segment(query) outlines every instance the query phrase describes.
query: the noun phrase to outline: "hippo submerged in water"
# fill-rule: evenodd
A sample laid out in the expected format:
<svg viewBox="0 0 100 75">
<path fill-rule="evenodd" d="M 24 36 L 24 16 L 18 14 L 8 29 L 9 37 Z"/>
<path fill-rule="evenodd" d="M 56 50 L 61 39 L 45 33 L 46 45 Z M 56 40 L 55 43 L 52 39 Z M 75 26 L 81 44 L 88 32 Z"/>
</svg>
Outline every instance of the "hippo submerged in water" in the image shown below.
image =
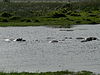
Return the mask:
<svg viewBox="0 0 100 75">
<path fill-rule="evenodd" d="M 53 41 L 49 41 L 49 43 L 56 43 L 60 41 L 57 40 L 51 40 Z"/>
<path fill-rule="evenodd" d="M 98 38 L 94 37 L 90 37 L 86 38 L 80 42 L 85 42 L 95 40 L 100 40 Z"/>
<path fill-rule="evenodd" d="M 15 40 L 18 41 L 27 41 L 22 39 L 23 38 L 19 38 Z"/>
<path fill-rule="evenodd" d="M 19 38 L 17 39 L 5 39 L 5 41 L 27 41 L 21 38 Z"/>
</svg>

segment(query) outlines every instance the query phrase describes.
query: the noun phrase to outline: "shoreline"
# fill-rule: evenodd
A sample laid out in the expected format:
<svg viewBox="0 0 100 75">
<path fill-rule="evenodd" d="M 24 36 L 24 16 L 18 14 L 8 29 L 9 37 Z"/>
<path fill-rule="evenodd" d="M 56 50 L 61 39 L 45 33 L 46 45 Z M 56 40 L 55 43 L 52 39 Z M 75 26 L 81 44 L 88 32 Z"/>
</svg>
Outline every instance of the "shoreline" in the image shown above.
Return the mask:
<svg viewBox="0 0 100 75">
<path fill-rule="evenodd" d="M 65 70 L 67 71 L 63 71 L 49 72 L 0 72 L 0 75 L 100 75 L 99 73 L 95 73 L 90 71 L 84 71 L 86 70 L 81 71 L 73 72 L 75 71 L 71 71 Z"/>
</svg>

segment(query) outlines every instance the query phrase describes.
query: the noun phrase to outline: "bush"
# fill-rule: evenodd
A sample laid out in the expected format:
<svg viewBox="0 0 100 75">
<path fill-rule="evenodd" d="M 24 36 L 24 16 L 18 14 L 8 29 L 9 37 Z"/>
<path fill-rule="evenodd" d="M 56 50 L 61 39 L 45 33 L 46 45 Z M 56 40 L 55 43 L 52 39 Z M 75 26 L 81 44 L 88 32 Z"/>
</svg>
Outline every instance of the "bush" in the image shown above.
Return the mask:
<svg viewBox="0 0 100 75">
<path fill-rule="evenodd" d="M 88 16 L 95 17 L 97 16 L 95 14 L 92 14 Z"/>
<path fill-rule="evenodd" d="M 21 22 L 32 22 L 32 20 L 30 19 L 22 19 Z"/>
<path fill-rule="evenodd" d="M 9 19 L 12 20 L 18 20 L 22 17 L 13 16 Z"/>
<path fill-rule="evenodd" d="M 99 24 L 97 22 L 93 21 L 89 24 Z"/>
<path fill-rule="evenodd" d="M 82 16 L 80 14 L 76 13 L 72 13 L 71 16 Z"/>
<path fill-rule="evenodd" d="M 80 24 L 82 22 L 80 21 L 76 21 L 76 24 Z"/>
<path fill-rule="evenodd" d="M 70 15 L 72 12 L 73 11 L 69 11 L 68 10 L 67 15 Z"/>
<path fill-rule="evenodd" d="M 68 9 L 66 8 L 64 8 L 62 9 L 61 10 L 62 13 L 67 13 L 68 11 Z"/>
<path fill-rule="evenodd" d="M 76 75 L 96 75 L 92 72 L 88 71 L 79 71 L 79 73 L 78 71 Z"/>
<path fill-rule="evenodd" d="M 6 19 L 2 19 L 1 23 L 2 22 L 8 22 L 8 20 Z"/>
<path fill-rule="evenodd" d="M 34 22 L 41 22 L 38 20 L 34 20 Z"/>
<path fill-rule="evenodd" d="M 12 15 L 6 12 L 5 12 L 0 15 L 3 17 L 11 17 Z"/>
<path fill-rule="evenodd" d="M 53 19 L 54 18 L 66 17 L 66 15 L 62 13 L 56 12 L 55 11 L 52 15 Z"/>
<path fill-rule="evenodd" d="M 91 21 L 91 19 L 86 19 L 86 21 Z"/>
<path fill-rule="evenodd" d="M 26 22 L 32 22 L 32 20 L 28 19 L 27 18 Z"/>
</svg>

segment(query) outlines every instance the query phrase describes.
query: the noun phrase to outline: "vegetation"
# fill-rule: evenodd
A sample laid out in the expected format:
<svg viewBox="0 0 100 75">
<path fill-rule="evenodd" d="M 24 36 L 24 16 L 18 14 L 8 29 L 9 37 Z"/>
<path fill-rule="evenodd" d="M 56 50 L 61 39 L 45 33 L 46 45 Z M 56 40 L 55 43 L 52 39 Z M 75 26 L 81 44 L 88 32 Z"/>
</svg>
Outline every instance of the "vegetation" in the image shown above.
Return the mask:
<svg viewBox="0 0 100 75">
<path fill-rule="evenodd" d="M 3 0 L 3 2 L 10 2 L 10 0 Z"/>
<path fill-rule="evenodd" d="M 65 71 L 58 71 L 56 72 L 47 72 L 35 73 L 22 72 L 20 73 L 15 72 L 9 73 L 0 72 L 0 75 L 100 75 L 100 74 L 96 74 L 92 72 L 88 71 L 81 71 L 77 72 Z"/>
<path fill-rule="evenodd" d="M 92 1 L 88 0 L 90 1 L 74 2 L 69 2 L 71 3 L 63 2 L 24 2 L 26 3 L 20 2 L 21 3 L 14 2 L 16 3 L 12 2 L 8 3 L 9 2 L 1 2 L 0 5 L 0 26 L 31 26 L 29 25 L 34 26 L 38 26 L 43 25 L 47 26 L 60 27 L 70 27 L 76 24 L 100 24 L 100 1 L 98 0 L 90 0 Z"/>
<path fill-rule="evenodd" d="M 31 26 L 39 26 L 43 25 L 44 26 L 61 27 L 70 27 L 76 24 L 100 24 L 100 0 L 96 0 L 77 2 L 73 2 L 69 3 L 65 2 L 28 2 L 22 3 L 24 2 L 17 3 L 11 2 L 9 3 L 10 0 L 4 0 L 4 2 L 1 2 L 0 5 L 0 26 Z M 97 75 L 92 72 L 88 71 L 73 72 L 67 71 L 59 71 L 55 72 L 51 72 L 31 73 L 24 72 L 18 73 L 15 72 L 9 73 L 0 72 L 0 75 Z M 99 73 L 98 75 L 100 75 Z"/>
</svg>

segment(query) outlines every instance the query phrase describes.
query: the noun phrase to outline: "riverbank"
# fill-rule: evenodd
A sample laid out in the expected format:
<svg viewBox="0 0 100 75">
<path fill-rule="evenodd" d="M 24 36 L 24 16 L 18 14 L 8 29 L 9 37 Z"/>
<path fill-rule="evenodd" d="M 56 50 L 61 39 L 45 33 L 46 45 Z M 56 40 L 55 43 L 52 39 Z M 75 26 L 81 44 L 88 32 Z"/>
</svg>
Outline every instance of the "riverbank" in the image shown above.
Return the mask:
<svg viewBox="0 0 100 75">
<path fill-rule="evenodd" d="M 95 2 L 87 2 L 89 1 L 83 2 L 74 2 L 70 3 L 64 2 L 37 2 L 21 3 L 23 2 L 18 3 L 14 2 L 8 3 L 2 3 L 1 1 L 0 6 L 0 26 L 47 26 L 58 27 L 62 27 L 67 28 L 77 24 L 100 24 L 100 4 L 99 6 L 100 1 L 96 0 Z"/>
<path fill-rule="evenodd" d="M 56 72 L 47 72 L 35 73 L 23 72 L 19 73 L 15 72 L 8 73 L 0 72 L 0 75 L 100 75 L 100 74 L 96 74 L 92 72 L 88 71 L 81 71 L 77 72 L 67 71 L 58 71 Z"/>
<path fill-rule="evenodd" d="M 99 16 L 100 12 L 100 11 L 92 11 L 91 13 L 89 12 L 82 12 L 84 11 L 80 12 L 74 12 L 74 13 L 72 11 L 68 12 L 65 16 L 66 17 L 59 17 L 59 15 L 62 15 L 57 12 L 53 12 L 55 13 L 51 16 L 53 17 L 35 17 L 29 18 L 17 17 L 1 18 L 0 26 L 47 26 L 58 27 L 62 27 L 67 28 L 77 24 L 99 24 L 100 22 L 100 17 L 99 19 L 100 15 Z M 62 13 L 64 11 L 63 9 Z M 67 14 L 71 13 L 70 14 L 70 15 Z M 63 14 L 62 16 L 64 16 Z"/>
</svg>

